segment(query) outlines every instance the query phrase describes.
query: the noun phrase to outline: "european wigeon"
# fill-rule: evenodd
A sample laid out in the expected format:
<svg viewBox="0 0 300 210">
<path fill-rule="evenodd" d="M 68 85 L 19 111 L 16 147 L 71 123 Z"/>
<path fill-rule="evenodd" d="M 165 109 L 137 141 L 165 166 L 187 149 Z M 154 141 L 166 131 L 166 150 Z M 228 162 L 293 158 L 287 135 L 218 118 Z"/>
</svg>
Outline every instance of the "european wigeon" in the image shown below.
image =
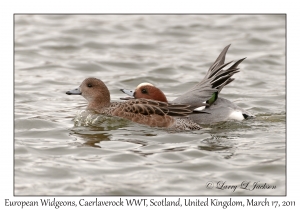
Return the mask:
<svg viewBox="0 0 300 210">
<path fill-rule="evenodd" d="M 189 119 L 199 124 L 212 124 L 218 122 L 232 120 L 241 120 L 253 117 L 255 116 L 226 99 L 218 97 L 220 92 L 224 86 L 228 84 L 235 79 L 230 77 L 239 71 L 238 66 L 245 58 L 243 58 L 237 61 L 227 69 L 222 69 L 231 63 L 232 61 L 224 64 L 226 54 L 230 45 L 225 47 L 216 60 L 209 69 L 204 79 L 189 90 L 171 102 L 171 103 L 186 104 L 197 110 L 201 109 L 208 114 L 197 114 L 189 115 Z M 168 102 L 163 92 L 152 84 L 148 83 L 140 83 L 134 91 L 123 89 L 119 89 L 125 93 L 136 99 L 145 98 L 164 102 Z M 206 106 L 202 105 L 206 102 Z M 130 99 L 128 98 L 120 98 L 123 99 Z"/>
<path fill-rule="evenodd" d="M 110 94 L 108 89 L 104 83 L 100 80 L 95 78 L 87 78 L 80 84 L 79 88 L 66 92 L 66 94 L 71 95 L 82 95 L 88 102 L 87 109 L 92 110 L 100 114 L 111 116 L 115 116 L 127 119 L 132 121 L 138 123 L 154 127 L 160 127 L 173 129 L 180 130 L 198 130 L 201 128 L 200 125 L 186 118 L 186 116 L 191 114 L 194 110 L 188 105 L 176 104 L 172 104 L 153 100 L 143 99 L 135 99 L 127 101 L 115 102 L 110 102 Z"/>
</svg>

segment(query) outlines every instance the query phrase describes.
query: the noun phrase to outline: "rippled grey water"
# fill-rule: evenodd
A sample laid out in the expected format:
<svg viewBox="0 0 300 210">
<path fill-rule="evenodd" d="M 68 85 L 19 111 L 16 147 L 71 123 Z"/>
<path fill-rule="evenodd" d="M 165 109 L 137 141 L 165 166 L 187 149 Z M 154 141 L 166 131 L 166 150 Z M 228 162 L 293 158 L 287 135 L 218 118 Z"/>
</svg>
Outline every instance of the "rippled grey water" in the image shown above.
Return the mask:
<svg viewBox="0 0 300 210">
<path fill-rule="evenodd" d="M 285 15 L 15 15 L 15 116 L 14 189 L 15 195 L 284 195 L 286 191 L 285 185 L 286 181 L 285 135 L 286 125 L 285 76 Z M 241 72 L 235 75 L 236 80 L 222 90 L 221 95 L 256 115 L 256 119 L 239 122 L 224 122 L 211 126 L 205 125 L 203 130 L 177 133 L 140 125 L 124 120 L 92 115 L 84 110 L 87 102 L 80 96 L 67 96 L 65 92 L 78 86 L 86 78 L 91 76 L 101 79 L 108 85 L 113 101 L 123 96 L 119 88 L 133 88 L 142 82 L 150 82 L 161 88 L 170 100 L 175 98 L 202 79 L 210 66 L 224 47 L 232 43 L 226 58 L 228 61 L 248 57 L 241 65 Z M 244 181 L 249 182 L 250 187 L 255 182 L 277 187 L 274 189 L 260 189 L 250 190 L 238 189 L 234 192 L 230 189 L 221 190 L 216 188 L 218 182 L 224 186 L 239 185 Z M 213 189 L 206 188 L 210 182 L 214 185 Z"/>
</svg>

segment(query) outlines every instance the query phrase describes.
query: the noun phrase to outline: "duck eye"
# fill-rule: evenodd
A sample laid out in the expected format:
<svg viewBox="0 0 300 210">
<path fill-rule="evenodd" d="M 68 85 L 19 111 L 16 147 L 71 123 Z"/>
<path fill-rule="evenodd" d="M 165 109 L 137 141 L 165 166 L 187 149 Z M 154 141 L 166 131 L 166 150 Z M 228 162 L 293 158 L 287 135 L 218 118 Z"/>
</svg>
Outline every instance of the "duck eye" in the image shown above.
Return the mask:
<svg viewBox="0 0 300 210">
<path fill-rule="evenodd" d="M 92 87 L 92 84 L 89 84 L 86 86 L 91 87 Z"/>
<path fill-rule="evenodd" d="M 147 94 L 147 90 L 146 89 L 142 89 L 141 91 L 143 94 Z"/>
</svg>

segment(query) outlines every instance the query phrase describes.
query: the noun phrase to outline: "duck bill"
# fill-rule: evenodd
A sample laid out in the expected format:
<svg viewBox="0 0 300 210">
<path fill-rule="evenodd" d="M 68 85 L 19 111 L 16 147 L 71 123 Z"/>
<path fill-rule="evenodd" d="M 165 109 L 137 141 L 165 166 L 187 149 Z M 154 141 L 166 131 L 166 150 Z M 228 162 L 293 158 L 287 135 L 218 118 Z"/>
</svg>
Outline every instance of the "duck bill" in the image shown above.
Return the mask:
<svg viewBox="0 0 300 210">
<path fill-rule="evenodd" d="M 125 89 L 120 89 L 120 91 L 130 96 L 131 97 L 123 97 L 119 99 L 123 100 L 127 100 L 134 99 L 134 91 Z"/>
<path fill-rule="evenodd" d="M 80 88 L 75 88 L 77 89 L 71 90 L 66 92 L 66 94 L 71 95 L 81 95 L 82 93 L 80 90 Z"/>
<path fill-rule="evenodd" d="M 126 94 L 134 98 L 134 91 L 125 89 L 121 89 L 119 90 Z"/>
</svg>

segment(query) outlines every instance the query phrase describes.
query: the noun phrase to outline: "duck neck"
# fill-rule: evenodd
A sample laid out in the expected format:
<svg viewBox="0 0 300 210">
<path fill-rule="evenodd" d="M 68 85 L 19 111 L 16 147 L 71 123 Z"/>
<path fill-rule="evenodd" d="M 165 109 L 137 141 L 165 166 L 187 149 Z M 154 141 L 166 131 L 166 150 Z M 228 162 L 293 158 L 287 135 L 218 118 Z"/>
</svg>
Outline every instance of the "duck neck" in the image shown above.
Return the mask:
<svg viewBox="0 0 300 210">
<path fill-rule="evenodd" d="M 110 104 L 110 97 L 108 96 L 109 97 L 102 98 L 98 98 L 94 100 L 89 102 L 87 109 L 89 109 L 98 111 L 104 108 L 109 106 Z"/>
<path fill-rule="evenodd" d="M 105 108 L 109 106 L 110 106 L 110 93 L 106 87 L 106 86 L 99 92 L 98 92 L 96 97 L 92 97 L 91 100 L 88 100 L 89 102 L 87 109 L 96 110 L 96 111 L 100 111 Z"/>
</svg>

